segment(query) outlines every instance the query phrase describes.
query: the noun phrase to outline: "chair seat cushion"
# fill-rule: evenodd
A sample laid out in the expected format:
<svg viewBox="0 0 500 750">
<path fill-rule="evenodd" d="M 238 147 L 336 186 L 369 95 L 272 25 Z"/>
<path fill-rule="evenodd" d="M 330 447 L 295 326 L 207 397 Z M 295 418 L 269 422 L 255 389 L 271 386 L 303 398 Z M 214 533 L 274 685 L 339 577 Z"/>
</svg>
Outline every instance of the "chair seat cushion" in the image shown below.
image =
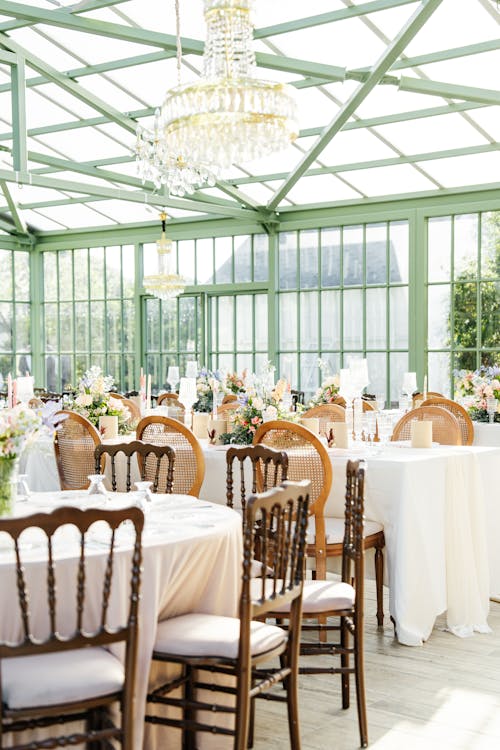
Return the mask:
<svg viewBox="0 0 500 750">
<path fill-rule="evenodd" d="M 240 622 L 238 618 L 234 618 L 212 615 L 195 613 L 164 620 L 158 624 L 156 641 L 154 651 L 180 656 L 236 658 L 238 654 L 240 631 Z M 285 645 L 287 640 L 287 635 L 281 628 L 252 620 L 251 625 L 251 656 L 259 656 Z"/>
<path fill-rule="evenodd" d="M 352 608 L 355 601 L 355 591 L 353 587 L 346 583 L 336 581 L 314 580 L 306 580 L 303 587 L 302 610 L 304 618 L 310 615 L 328 611 L 338 611 Z M 252 598 L 256 599 L 261 595 L 262 587 L 262 582 L 256 579 L 251 584 L 251 592 Z M 289 612 L 290 608 L 288 604 L 276 607 L 273 612 Z M 269 588 L 272 588 L 272 581 L 268 581 Z"/>
<path fill-rule="evenodd" d="M 344 535 L 345 523 L 343 518 L 325 517 L 325 532 L 327 544 L 333 544 L 342 543 Z M 364 526 L 364 538 L 383 531 L 383 525 L 373 521 L 365 521 Z M 313 544 L 315 540 L 315 516 L 310 516 L 309 518 L 306 538 L 307 544 Z"/>
<path fill-rule="evenodd" d="M 124 669 L 119 660 L 109 652 L 101 648 L 84 648 L 80 649 L 30 656 L 7 658 L 2 661 L 2 700 L 10 709 L 49 706 L 61 703 L 77 702 L 114 693 L 122 689 L 124 681 Z"/>
</svg>

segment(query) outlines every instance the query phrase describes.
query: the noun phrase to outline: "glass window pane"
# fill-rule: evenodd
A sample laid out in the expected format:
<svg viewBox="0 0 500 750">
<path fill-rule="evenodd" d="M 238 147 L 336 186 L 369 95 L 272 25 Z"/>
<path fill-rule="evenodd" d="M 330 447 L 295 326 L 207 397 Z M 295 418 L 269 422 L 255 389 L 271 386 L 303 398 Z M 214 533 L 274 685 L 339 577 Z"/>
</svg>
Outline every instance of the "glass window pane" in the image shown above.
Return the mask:
<svg viewBox="0 0 500 750">
<path fill-rule="evenodd" d="M 290 232 L 288 233 L 280 233 L 279 238 L 279 288 L 284 289 L 297 288 L 297 232 Z"/>
<path fill-rule="evenodd" d="M 344 350 L 361 350 L 363 347 L 363 294 L 362 290 L 346 290 L 344 293 L 343 306 L 344 310 L 343 321 L 343 342 Z"/>
<path fill-rule="evenodd" d="M 494 277 L 496 278 L 500 276 L 500 212 L 490 212 L 482 214 L 481 229 L 481 275 L 483 278 Z"/>
<path fill-rule="evenodd" d="M 428 359 L 428 389 L 434 391 L 441 393 L 447 397 L 450 397 L 451 358 L 449 352 L 429 352 Z"/>
<path fill-rule="evenodd" d="M 218 347 L 219 351 L 234 351 L 234 297 L 223 296 L 219 298 L 218 313 Z"/>
<path fill-rule="evenodd" d="M 162 309 L 162 352 L 177 351 L 177 316 L 178 298 L 167 300 L 163 300 L 161 305 Z"/>
<path fill-rule="evenodd" d="M 47 354 L 45 360 L 45 373 L 46 371 L 45 379 L 47 390 L 50 392 L 57 392 L 59 387 L 59 366 L 58 359 L 52 354 Z"/>
<path fill-rule="evenodd" d="M 454 345 L 462 348 L 475 348 L 477 344 L 477 283 L 455 284 L 454 291 Z M 444 321 L 448 328 L 448 346 L 449 344 L 449 317 Z"/>
<path fill-rule="evenodd" d="M 88 302 L 75 302 L 75 350 L 79 352 L 84 352 L 88 350 L 89 346 L 89 336 L 88 313 Z"/>
<path fill-rule="evenodd" d="M 254 296 L 255 302 L 255 349 L 263 351 L 267 353 L 268 347 L 268 302 L 267 295 L 263 294 L 259 294 Z"/>
<path fill-rule="evenodd" d="M 269 242 L 267 234 L 260 234 L 253 237 L 254 279 L 256 281 L 267 281 L 269 277 Z"/>
<path fill-rule="evenodd" d="M 121 247 L 107 247 L 105 250 L 106 272 L 106 299 L 114 298 L 116 299 L 121 297 Z"/>
<path fill-rule="evenodd" d="M 17 301 L 30 301 L 30 281 L 29 258 L 29 253 L 17 251 L 13 253 L 14 259 L 14 267 L 15 271 L 14 275 L 15 281 L 15 296 Z M 0 268 L 2 268 L 2 275 L 5 273 L 4 269 L 9 269 L 8 265 L 2 266 L 0 258 Z M 6 275 L 9 275 L 7 271 Z"/>
<path fill-rule="evenodd" d="M 84 299 L 88 299 L 89 292 L 88 275 L 88 249 L 78 249 L 74 251 L 75 299 L 81 300 Z M 45 255 L 50 255 L 50 253 L 46 253 Z"/>
<path fill-rule="evenodd" d="M 73 300 L 73 280 L 72 251 L 60 251 L 58 255 L 59 261 L 59 300 Z"/>
<path fill-rule="evenodd" d="M 389 324 L 390 340 L 389 344 L 391 349 L 406 349 L 408 346 L 408 326 L 409 322 L 408 291 L 408 287 L 393 287 L 389 289 Z"/>
<path fill-rule="evenodd" d="M 91 302 L 91 348 L 93 352 L 103 352 L 106 350 L 104 324 L 104 302 Z"/>
<path fill-rule="evenodd" d="M 196 243 L 197 280 L 197 284 L 209 284 L 213 283 L 213 240 L 210 238 L 206 239 L 199 239 Z"/>
<path fill-rule="evenodd" d="M 185 278 L 189 285 L 194 284 L 195 276 L 195 244 L 194 240 L 183 240 L 177 242 L 178 264 L 179 274 Z"/>
<path fill-rule="evenodd" d="M 254 371 L 253 357 L 252 353 L 238 353 L 236 356 L 236 371 L 240 373 L 246 369 L 249 373 Z"/>
<path fill-rule="evenodd" d="M 467 278 L 476 278 L 478 271 L 478 214 L 471 215 L 461 215 L 455 217 L 454 234 L 454 279 L 464 278 L 464 274 Z"/>
<path fill-rule="evenodd" d="M 44 304 L 44 324 L 43 328 L 44 334 L 44 347 L 47 352 L 58 352 L 58 311 L 57 304 L 54 303 Z"/>
<path fill-rule="evenodd" d="M 107 352 L 114 352 L 121 351 L 121 302 L 117 300 L 115 301 L 108 301 L 106 308 L 107 312 Z"/>
<path fill-rule="evenodd" d="M 449 326 L 450 316 L 450 287 L 446 285 L 428 286 L 428 345 L 429 349 L 441 348 L 449 346 L 450 342 L 450 330 Z"/>
<path fill-rule="evenodd" d="M 391 283 L 408 283 L 409 279 L 409 227 L 408 222 L 390 222 L 389 227 L 389 249 L 390 279 Z"/>
<path fill-rule="evenodd" d="M 386 384 L 387 382 L 387 353 L 367 352 L 366 358 L 367 360 L 370 382 L 366 390 L 368 392 L 377 396 L 383 401 L 387 400 Z"/>
<path fill-rule="evenodd" d="M 252 251 L 251 236 L 238 236 L 234 238 L 234 268 L 235 282 L 250 282 L 252 279 L 251 267 L 252 257 Z"/>
<path fill-rule="evenodd" d="M 18 356 L 17 369 L 17 375 L 23 376 L 27 375 L 32 372 L 32 357 L 28 354 L 22 354 Z"/>
<path fill-rule="evenodd" d="M 318 275 L 319 235 L 317 230 L 310 230 L 308 231 L 301 231 L 299 235 L 300 247 L 299 263 L 300 279 L 300 288 L 318 288 Z"/>
<path fill-rule="evenodd" d="M 156 243 L 144 243 L 142 248 L 143 268 L 143 277 L 156 274 L 158 271 L 158 256 L 156 248 Z"/>
<path fill-rule="evenodd" d="M 6 302 L 0 302 L 0 351 L 5 352 L 11 352 L 13 348 L 12 332 L 13 326 L 13 314 L 12 305 Z"/>
<path fill-rule="evenodd" d="M 132 245 L 122 246 L 122 267 L 123 289 L 123 294 L 124 298 L 130 298 L 134 296 L 135 272 L 135 247 Z"/>
<path fill-rule="evenodd" d="M 397 405 L 402 386 L 404 373 L 408 371 L 408 353 L 404 352 L 392 352 L 389 357 L 390 367 L 390 400 L 392 404 Z M 429 384 L 429 390 L 431 388 Z M 434 391 L 434 386 L 432 388 Z"/>
<path fill-rule="evenodd" d="M 321 283 L 323 287 L 328 286 L 340 286 L 340 251 L 341 233 L 340 228 L 333 228 L 331 229 L 325 229 L 321 230 Z"/>
<path fill-rule="evenodd" d="M 61 386 L 62 390 L 66 390 L 75 383 L 74 379 L 73 364 L 71 355 L 67 354 L 62 354 L 60 358 L 61 376 Z M 104 362 L 97 360 L 92 364 L 96 364 L 102 368 L 104 367 Z"/>
<path fill-rule="evenodd" d="M 281 350 L 292 350 L 297 349 L 298 344 L 297 329 L 297 294 L 283 294 L 279 296 L 279 346 Z"/>
<path fill-rule="evenodd" d="M 135 345 L 135 305 L 133 301 L 125 300 L 123 303 L 123 351 L 134 351 Z"/>
<path fill-rule="evenodd" d="M 160 347 L 160 327 L 159 323 L 160 317 L 160 303 L 159 299 L 154 298 L 146 300 L 146 352 L 159 351 Z"/>
<path fill-rule="evenodd" d="M 286 378 L 292 385 L 292 389 L 299 386 L 297 359 L 298 355 L 290 353 L 282 353 L 280 356 L 280 377 Z"/>
<path fill-rule="evenodd" d="M 90 290 L 91 298 L 96 299 L 104 299 L 104 252 L 103 248 L 90 248 L 90 279 L 91 283 Z"/>
<path fill-rule="evenodd" d="M 451 217 L 440 217 L 428 219 L 428 278 L 429 282 L 446 281 L 450 280 L 451 276 L 451 262 L 452 230 Z"/>
<path fill-rule="evenodd" d="M 0 249 L 0 267 L 2 271 L 0 274 L 0 300 L 12 300 L 12 251 Z"/>
<path fill-rule="evenodd" d="M 340 311 L 341 295 L 340 291 L 329 290 L 321 292 L 321 347 L 323 350 L 328 349 L 340 349 L 340 330 L 341 316 Z"/>
<path fill-rule="evenodd" d="M 500 282 L 486 282 L 480 285 L 481 295 L 481 314 L 482 346 L 490 348 L 500 348 Z"/>
<path fill-rule="evenodd" d="M 312 349 L 319 349 L 318 334 L 318 292 L 300 293 L 300 333 L 301 349 L 305 350 Z"/>
<path fill-rule="evenodd" d="M 318 353 L 305 353 L 300 355 L 300 390 L 305 391 L 306 399 L 311 398 L 318 385 Z"/>
<path fill-rule="evenodd" d="M 236 347 L 239 351 L 246 350 L 252 351 L 253 347 L 253 325 L 252 302 L 252 296 L 248 295 L 238 295 L 236 298 L 236 322 L 237 338 Z"/>
<path fill-rule="evenodd" d="M 386 288 L 381 288 L 366 289 L 366 349 L 385 349 L 387 344 L 387 336 L 386 332 L 387 322 L 387 317 Z M 390 289 L 394 299 L 394 293 L 397 289 Z"/>
<path fill-rule="evenodd" d="M 69 352 L 73 352 L 73 310 L 72 303 L 68 302 L 60 303 L 59 307 L 60 325 L 60 351 Z"/>
<path fill-rule="evenodd" d="M 90 363 L 88 355 L 79 354 L 75 356 L 75 383 L 81 379 L 86 371 L 90 368 Z"/>
<path fill-rule="evenodd" d="M 30 313 L 30 304 L 16 304 L 15 307 L 16 329 L 16 347 L 17 351 L 26 352 L 30 352 L 30 322 L 31 318 Z"/>
<path fill-rule="evenodd" d="M 219 237 L 215 239 L 215 279 L 216 283 L 231 283 L 233 275 L 232 270 L 232 237 Z"/>
<path fill-rule="evenodd" d="M 57 255 L 53 252 L 43 252 L 44 296 L 45 301 L 55 301 L 57 298 L 57 281 L 58 277 L 57 270 Z"/>
<path fill-rule="evenodd" d="M 385 284 L 387 280 L 387 224 L 370 224 L 366 225 L 366 284 Z"/>
<path fill-rule="evenodd" d="M 349 227 L 344 227 L 343 234 L 343 271 L 344 285 L 349 286 L 363 284 L 363 228 L 360 226 L 351 226 Z"/>
</svg>

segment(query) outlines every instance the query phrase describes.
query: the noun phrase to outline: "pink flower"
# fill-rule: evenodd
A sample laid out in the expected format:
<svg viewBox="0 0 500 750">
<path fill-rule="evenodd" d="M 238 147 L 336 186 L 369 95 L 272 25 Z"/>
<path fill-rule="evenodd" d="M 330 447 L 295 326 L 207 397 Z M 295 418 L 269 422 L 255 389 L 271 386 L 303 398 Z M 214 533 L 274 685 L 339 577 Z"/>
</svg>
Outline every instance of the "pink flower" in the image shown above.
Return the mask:
<svg viewBox="0 0 500 750">
<path fill-rule="evenodd" d="M 251 419 L 251 423 L 254 425 L 256 425 L 260 423 L 260 417 L 256 416 L 255 416 Z"/>
<path fill-rule="evenodd" d="M 256 428 L 253 426 L 251 426 L 248 428 L 251 433 L 255 433 L 256 432 Z"/>
</svg>

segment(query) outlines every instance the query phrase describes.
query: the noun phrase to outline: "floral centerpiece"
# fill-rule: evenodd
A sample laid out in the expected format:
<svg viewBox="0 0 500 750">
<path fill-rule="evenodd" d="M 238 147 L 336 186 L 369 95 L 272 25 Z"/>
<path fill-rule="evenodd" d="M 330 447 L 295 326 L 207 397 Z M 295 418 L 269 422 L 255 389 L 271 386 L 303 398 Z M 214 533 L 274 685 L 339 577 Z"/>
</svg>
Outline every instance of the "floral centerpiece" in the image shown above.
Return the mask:
<svg viewBox="0 0 500 750">
<path fill-rule="evenodd" d="M 42 427 L 42 417 L 34 411 L 21 404 L 11 409 L 0 410 L 0 516 L 10 514 L 15 497 L 15 484 L 17 476 L 17 467 L 19 456 L 29 441 L 35 437 Z"/>
<path fill-rule="evenodd" d="M 103 416 L 116 416 L 118 420 L 118 428 L 120 433 L 129 432 L 128 424 L 131 417 L 130 412 L 120 399 L 113 398 L 112 389 L 114 385 L 114 379 L 110 376 L 103 376 L 101 368 L 94 366 L 85 372 L 79 383 L 76 395 L 72 396 L 66 396 L 63 401 L 64 408 L 78 413 L 87 418 L 94 426 L 99 427 L 99 419 Z"/>
<path fill-rule="evenodd" d="M 338 395 L 340 386 L 340 376 L 337 374 L 326 377 L 323 381 L 320 386 L 316 391 L 313 397 L 309 403 L 310 408 L 311 407 L 322 404 L 329 404 L 334 402 L 337 395 Z"/>
<path fill-rule="evenodd" d="M 455 372 L 455 399 L 461 403 L 474 421 L 488 421 L 487 398 L 494 397 L 497 401 L 497 412 L 494 418 L 494 422 L 500 422 L 500 366 L 482 367 L 475 371 L 462 370 Z"/>
<path fill-rule="evenodd" d="M 221 437 L 221 441 L 225 444 L 251 444 L 255 433 L 258 427 L 265 422 L 278 419 L 286 419 L 292 422 L 299 417 L 299 413 L 290 412 L 285 410 L 281 401 L 287 385 L 285 380 L 280 380 L 272 390 L 268 388 L 265 382 L 255 379 L 253 386 L 247 389 L 247 393 L 238 395 L 239 408 L 233 412 L 231 416 L 232 428 L 231 432 L 224 433 Z"/>
<path fill-rule="evenodd" d="M 245 392 L 245 382 L 246 372 L 243 372 L 241 376 L 235 372 L 233 373 L 228 373 L 224 381 L 224 390 L 226 394 L 239 394 Z"/>
<path fill-rule="evenodd" d="M 207 413 L 212 412 L 214 407 L 213 402 L 213 398 L 214 390 L 223 390 L 223 375 L 218 371 L 212 372 L 206 368 L 202 368 L 198 374 L 196 382 L 196 387 L 198 399 L 193 406 L 194 411 L 198 412 Z"/>
</svg>

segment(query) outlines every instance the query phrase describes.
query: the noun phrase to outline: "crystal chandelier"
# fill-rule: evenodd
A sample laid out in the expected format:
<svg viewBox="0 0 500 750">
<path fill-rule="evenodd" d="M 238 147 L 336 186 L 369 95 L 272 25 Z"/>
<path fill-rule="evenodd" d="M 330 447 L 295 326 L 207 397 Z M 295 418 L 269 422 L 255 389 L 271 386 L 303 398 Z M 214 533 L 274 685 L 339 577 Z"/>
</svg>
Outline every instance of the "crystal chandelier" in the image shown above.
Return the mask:
<svg viewBox="0 0 500 750">
<path fill-rule="evenodd" d="M 297 137 L 296 106 L 289 86 L 255 78 L 256 60 L 252 47 L 253 25 L 250 16 L 253 0 L 204 0 L 207 35 L 204 52 L 204 70 L 200 81 L 182 85 L 168 92 L 162 110 L 165 139 L 174 153 L 188 154 L 195 163 L 208 163 L 220 168 L 262 157 L 286 147 Z"/>
<path fill-rule="evenodd" d="M 137 128 L 137 139 L 135 149 L 138 173 L 143 183 L 147 180 L 151 180 L 157 190 L 165 184 L 170 195 L 184 196 L 186 194 L 193 194 L 195 190 L 205 186 L 213 187 L 216 182 L 216 171 L 202 158 L 194 160 L 190 157 L 186 159 L 186 150 L 180 150 L 170 143 L 165 133 L 165 124 L 161 111 L 156 109 L 153 127 L 150 131 L 139 124 Z M 179 0 L 175 0 L 177 55 L 177 77 L 178 89 L 181 84 L 181 68 L 182 52 L 180 30 Z"/>
<path fill-rule="evenodd" d="M 172 252 L 172 241 L 166 237 L 166 222 L 167 216 L 165 212 L 161 212 L 160 216 L 162 223 L 162 230 L 160 239 L 157 241 L 156 246 L 158 257 L 158 273 L 153 275 L 145 276 L 143 280 L 143 285 L 146 291 L 154 296 L 164 300 L 172 299 L 182 293 L 186 285 L 186 280 L 181 276 L 174 272 L 174 258 Z"/>
</svg>

